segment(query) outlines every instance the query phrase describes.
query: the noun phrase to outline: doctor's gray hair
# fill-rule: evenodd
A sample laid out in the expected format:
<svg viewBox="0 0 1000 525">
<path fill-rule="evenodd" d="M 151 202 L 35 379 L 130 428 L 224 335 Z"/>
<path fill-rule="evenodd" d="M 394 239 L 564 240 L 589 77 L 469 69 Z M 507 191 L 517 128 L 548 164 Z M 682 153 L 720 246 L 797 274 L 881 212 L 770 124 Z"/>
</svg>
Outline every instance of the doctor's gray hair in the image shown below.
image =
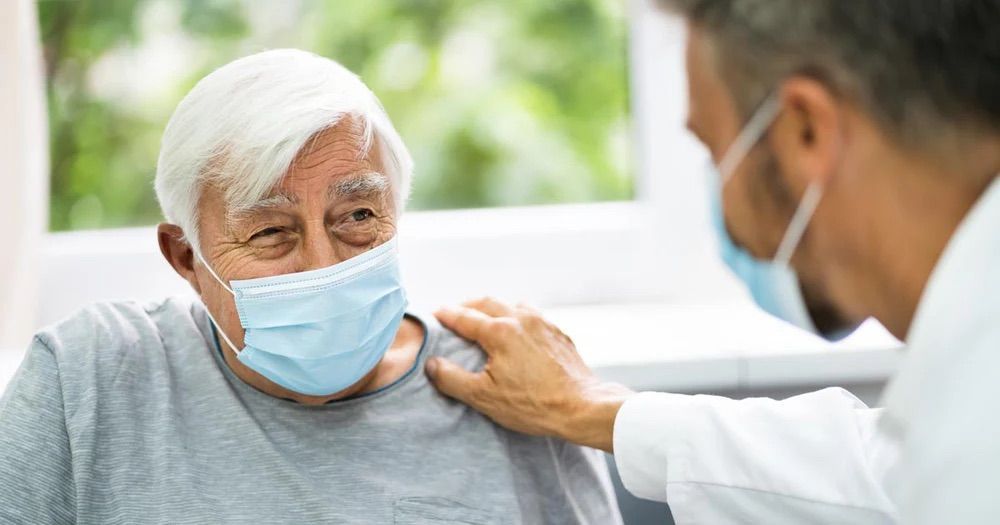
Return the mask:
<svg viewBox="0 0 1000 525">
<path fill-rule="evenodd" d="M 362 125 L 363 146 L 358 155 L 363 158 L 376 143 L 383 169 L 390 182 L 397 212 L 401 211 L 408 196 L 413 165 L 411 156 L 376 97 L 357 76 L 336 62 L 308 52 L 292 49 L 279 49 L 247 56 L 220 67 L 199 81 L 178 105 L 167 126 L 162 139 L 155 181 L 156 194 L 166 220 L 180 226 L 189 244 L 200 253 L 198 203 L 203 187 L 210 184 L 221 189 L 229 209 L 249 206 L 265 197 L 282 179 L 299 153 L 318 134 L 333 127 L 346 117 Z"/>
<path fill-rule="evenodd" d="M 824 83 L 832 92 L 856 104 L 901 144 L 920 148 L 932 143 L 956 145 L 964 138 L 1000 133 L 1000 3 L 996 0 L 658 0 L 666 9 L 678 12 L 706 34 L 715 59 L 714 66 L 732 93 L 745 119 L 758 103 L 787 76 L 806 75 Z"/>
</svg>

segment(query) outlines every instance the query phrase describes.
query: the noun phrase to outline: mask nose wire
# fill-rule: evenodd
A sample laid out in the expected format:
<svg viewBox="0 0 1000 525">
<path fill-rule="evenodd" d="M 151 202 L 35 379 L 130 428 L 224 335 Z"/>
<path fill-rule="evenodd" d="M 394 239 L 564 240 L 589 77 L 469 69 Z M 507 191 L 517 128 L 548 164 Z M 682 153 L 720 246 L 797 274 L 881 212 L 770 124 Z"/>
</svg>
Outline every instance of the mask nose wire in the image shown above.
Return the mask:
<svg viewBox="0 0 1000 525">
<path fill-rule="evenodd" d="M 232 342 L 206 306 L 204 310 L 215 327 L 217 332 L 223 339 L 227 345 L 231 348 L 234 353 L 238 355 L 240 352 Z M 231 288 L 219 277 L 208 263 L 207 263 L 198 249 L 193 249 L 194 252 L 197 258 L 215 279 L 228 291 L 235 296 L 235 294 Z"/>
</svg>

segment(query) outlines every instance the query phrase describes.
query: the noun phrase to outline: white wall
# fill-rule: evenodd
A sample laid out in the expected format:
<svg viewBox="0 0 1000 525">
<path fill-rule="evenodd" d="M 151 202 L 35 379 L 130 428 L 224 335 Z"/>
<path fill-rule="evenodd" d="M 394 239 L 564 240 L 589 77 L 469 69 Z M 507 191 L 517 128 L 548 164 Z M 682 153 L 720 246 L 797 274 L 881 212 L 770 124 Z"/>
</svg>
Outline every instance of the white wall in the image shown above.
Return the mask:
<svg viewBox="0 0 1000 525">
<path fill-rule="evenodd" d="M 0 346 L 22 346 L 29 340 L 35 326 L 37 295 L 39 250 L 47 219 L 48 177 L 47 120 L 45 116 L 42 62 L 35 5 L 32 0 L 6 0 L 0 3 L 0 116 L 0 188 L 0 223 L 4 228 L 4 237 L 0 245 Z"/>
</svg>

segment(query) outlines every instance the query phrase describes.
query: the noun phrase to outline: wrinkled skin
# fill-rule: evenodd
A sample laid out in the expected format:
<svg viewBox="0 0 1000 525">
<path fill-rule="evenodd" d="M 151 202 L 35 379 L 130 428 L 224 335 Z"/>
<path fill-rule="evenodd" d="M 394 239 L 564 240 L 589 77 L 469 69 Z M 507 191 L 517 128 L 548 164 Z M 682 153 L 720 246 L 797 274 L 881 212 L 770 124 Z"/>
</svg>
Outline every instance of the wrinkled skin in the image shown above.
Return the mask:
<svg viewBox="0 0 1000 525">
<path fill-rule="evenodd" d="M 345 119 L 332 128 L 317 135 L 301 152 L 284 178 L 264 200 L 247 209 L 233 210 L 227 207 L 223 190 L 211 186 L 204 189 L 198 204 L 200 239 L 204 258 L 224 281 L 272 276 L 327 267 L 354 257 L 384 243 L 396 235 L 397 217 L 389 181 L 380 162 L 377 147 L 359 157 L 362 145 L 361 126 L 351 119 Z M 306 404 L 318 404 L 377 389 L 394 381 L 412 367 L 422 341 L 422 328 L 414 321 L 405 319 L 394 342 L 381 362 L 361 380 L 343 391 L 327 396 L 307 396 L 284 388 L 270 381 L 241 363 L 223 339 L 219 340 L 225 360 L 234 373 L 247 383 L 268 394 Z M 244 335 L 232 296 L 197 259 L 176 225 L 161 224 L 158 231 L 161 251 L 178 273 L 189 282 L 236 347 L 242 349 Z"/>
</svg>

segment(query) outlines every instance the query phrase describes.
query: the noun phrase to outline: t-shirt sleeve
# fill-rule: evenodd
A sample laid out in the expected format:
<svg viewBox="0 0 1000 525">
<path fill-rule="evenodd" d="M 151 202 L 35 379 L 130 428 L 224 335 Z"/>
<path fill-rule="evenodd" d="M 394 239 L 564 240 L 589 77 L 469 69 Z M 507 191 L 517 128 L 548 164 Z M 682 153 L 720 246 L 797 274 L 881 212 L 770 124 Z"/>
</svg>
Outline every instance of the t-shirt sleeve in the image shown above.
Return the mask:
<svg viewBox="0 0 1000 525">
<path fill-rule="evenodd" d="M 0 400 L 0 503 L 0 523 L 75 523 L 75 495 L 69 439 L 65 419 L 62 391 L 56 359 L 52 352 L 41 340 L 36 338 L 29 348 L 23 362 Z"/>
<path fill-rule="evenodd" d="M 558 439 L 534 436 L 503 430 L 508 446 L 508 453 L 513 469 L 518 500 L 525 523 L 551 523 L 585 525 L 616 525 L 622 523 L 613 486 L 604 454 L 597 450 L 574 445 Z M 468 370 L 480 370 L 485 362 L 485 354 L 475 345 L 442 328 L 436 328 L 441 334 L 435 353 L 448 358 Z"/>
<path fill-rule="evenodd" d="M 598 450 L 579 446 L 554 438 L 545 438 L 554 457 L 557 476 L 563 486 L 574 523 L 620 525 L 622 522 L 613 485 L 604 453 Z"/>
<path fill-rule="evenodd" d="M 593 449 L 577 446 L 558 439 L 509 433 L 508 438 L 512 461 L 516 474 L 516 488 L 524 516 L 542 516 L 542 523 L 560 523 L 586 525 L 610 525 L 621 524 L 621 519 L 610 475 L 603 453 Z"/>
</svg>

